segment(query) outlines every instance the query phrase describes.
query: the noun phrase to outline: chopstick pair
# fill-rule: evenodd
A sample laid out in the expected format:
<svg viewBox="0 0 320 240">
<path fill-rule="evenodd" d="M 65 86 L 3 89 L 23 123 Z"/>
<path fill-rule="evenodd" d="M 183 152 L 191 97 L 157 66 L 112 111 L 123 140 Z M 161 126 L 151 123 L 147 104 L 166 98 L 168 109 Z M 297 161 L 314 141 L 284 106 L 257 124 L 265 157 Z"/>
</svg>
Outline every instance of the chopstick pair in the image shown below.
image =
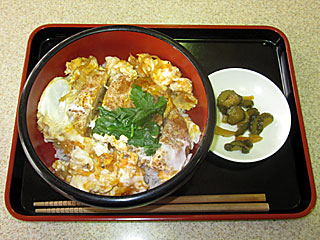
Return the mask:
<svg viewBox="0 0 320 240">
<path fill-rule="evenodd" d="M 217 212 L 268 212 L 270 208 L 268 203 L 266 201 L 266 196 L 263 192 L 258 194 L 235 194 L 213 195 L 178 196 L 176 197 L 173 196 L 167 197 L 152 204 L 138 208 L 115 210 L 99 208 L 87 206 L 75 201 L 56 201 L 34 202 L 35 212 L 38 213 L 61 213 L 68 214 L 75 213 L 79 214 L 98 213 L 179 213 L 202 212 L 212 213 Z"/>
</svg>

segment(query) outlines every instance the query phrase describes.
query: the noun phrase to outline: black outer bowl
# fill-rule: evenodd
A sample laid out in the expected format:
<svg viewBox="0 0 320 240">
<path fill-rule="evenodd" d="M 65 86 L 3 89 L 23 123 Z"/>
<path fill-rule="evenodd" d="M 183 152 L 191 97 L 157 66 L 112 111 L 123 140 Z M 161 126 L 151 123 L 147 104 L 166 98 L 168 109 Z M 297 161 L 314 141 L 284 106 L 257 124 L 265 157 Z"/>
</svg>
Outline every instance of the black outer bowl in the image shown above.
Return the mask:
<svg viewBox="0 0 320 240">
<path fill-rule="evenodd" d="M 106 26 L 89 29 L 71 36 L 55 46 L 39 61 L 30 74 L 22 91 L 18 111 L 18 126 L 19 136 L 24 150 L 29 161 L 35 170 L 51 187 L 64 196 L 72 200 L 78 201 L 88 205 L 99 207 L 114 209 L 132 208 L 146 205 L 162 198 L 172 193 L 186 183 L 192 176 L 202 159 L 207 154 L 212 141 L 216 122 L 216 111 L 214 94 L 211 85 L 207 76 L 201 69 L 201 67 L 191 53 L 176 41 L 169 37 L 157 31 L 151 29 L 133 26 L 118 25 L 120 26 Z M 207 112 L 204 126 L 202 126 L 202 136 L 200 142 L 188 164 L 177 174 L 171 179 L 157 187 L 148 191 L 127 196 L 105 196 L 88 193 L 73 187 L 55 176 L 50 170 L 44 159 L 39 157 L 39 149 L 45 148 L 40 144 L 32 140 L 31 131 L 36 131 L 34 116 L 30 121 L 30 115 L 35 113 L 30 110 L 32 105 L 37 105 L 39 99 L 31 99 L 30 94 L 36 91 L 41 93 L 45 85 L 38 87 L 33 86 L 41 72 L 48 62 L 63 49 L 81 39 L 106 32 L 113 33 L 119 31 L 125 31 L 137 33 L 154 38 L 155 44 L 162 42 L 171 45 L 174 51 L 179 51 L 192 65 L 201 79 L 203 86 L 204 92 L 199 94 L 206 94 L 207 108 L 203 110 Z M 160 58 L 167 59 L 173 56 L 160 56 Z M 180 69 L 183 73 L 183 67 L 179 66 Z M 69 60 L 71 59 L 64 59 L 64 63 Z M 201 115 L 201 112 L 197 112 L 196 115 Z"/>
</svg>

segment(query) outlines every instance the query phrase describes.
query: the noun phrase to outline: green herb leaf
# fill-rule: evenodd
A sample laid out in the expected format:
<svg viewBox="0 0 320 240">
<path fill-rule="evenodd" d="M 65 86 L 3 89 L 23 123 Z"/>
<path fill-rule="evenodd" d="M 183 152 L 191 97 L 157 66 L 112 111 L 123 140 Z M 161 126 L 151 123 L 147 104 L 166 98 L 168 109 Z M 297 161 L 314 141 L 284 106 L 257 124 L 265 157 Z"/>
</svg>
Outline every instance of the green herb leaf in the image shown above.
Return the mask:
<svg viewBox="0 0 320 240">
<path fill-rule="evenodd" d="M 108 134 L 109 135 L 114 135 L 118 140 L 122 134 L 129 139 L 128 143 L 137 147 L 143 147 L 146 154 L 149 155 L 153 155 L 160 146 L 159 139 L 160 127 L 151 119 L 157 114 L 163 115 L 167 104 L 166 98 L 162 96 L 158 97 L 157 101 L 154 104 L 154 98 L 149 92 L 143 92 L 142 88 L 135 84 L 130 95 L 131 100 L 135 106 L 135 108 L 120 108 L 110 111 L 100 107 L 99 108 L 100 117 L 96 121 L 92 132 L 102 135 Z"/>
<path fill-rule="evenodd" d="M 156 153 L 156 151 L 160 146 L 161 148 L 161 144 L 159 143 L 157 144 L 153 144 L 144 146 L 144 150 L 147 156 L 150 156 Z"/>
<path fill-rule="evenodd" d="M 167 102 L 165 98 L 166 97 L 160 96 L 158 99 L 158 100 L 151 108 L 138 111 L 134 117 L 133 116 L 132 122 L 138 126 L 142 126 L 146 123 L 152 120 L 153 116 L 157 114 L 163 115 L 164 112 L 166 107 Z"/>
<path fill-rule="evenodd" d="M 96 134 L 103 135 L 107 134 L 110 135 L 114 135 L 118 140 L 121 135 L 123 135 L 129 137 L 131 132 L 131 126 L 123 123 L 127 120 L 125 118 L 124 121 L 120 121 L 116 116 L 118 116 L 112 111 L 108 111 L 101 107 L 100 109 L 99 107 L 100 117 L 95 121 L 95 126 L 92 131 L 94 133 L 98 133 Z"/>
<path fill-rule="evenodd" d="M 136 85 L 134 85 L 130 95 L 131 102 L 132 101 L 136 108 L 142 109 L 144 110 L 152 108 L 153 104 L 153 97 L 150 93 L 146 92 L 144 92 L 140 86 Z"/>
</svg>

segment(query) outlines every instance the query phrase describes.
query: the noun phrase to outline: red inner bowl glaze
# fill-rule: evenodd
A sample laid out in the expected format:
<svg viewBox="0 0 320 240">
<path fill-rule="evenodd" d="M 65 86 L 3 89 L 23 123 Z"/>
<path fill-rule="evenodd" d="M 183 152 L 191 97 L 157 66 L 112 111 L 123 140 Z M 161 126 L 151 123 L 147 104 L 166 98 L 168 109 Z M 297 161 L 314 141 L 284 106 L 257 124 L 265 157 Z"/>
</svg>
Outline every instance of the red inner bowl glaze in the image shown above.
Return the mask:
<svg viewBox="0 0 320 240">
<path fill-rule="evenodd" d="M 107 56 L 115 56 L 121 59 L 127 60 L 130 54 L 135 55 L 138 53 L 147 53 L 158 56 L 164 60 L 169 60 L 171 63 L 179 68 L 183 76 L 192 80 L 193 84 L 193 91 L 198 100 L 198 104 L 196 108 L 192 109 L 189 114 L 193 121 L 198 124 L 202 132 L 202 136 L 204 136 L 207 124 L 208 112 L 208 105 L 206 93 L 200 75 L 189 59 L 178 50 L 167 42 L 150 35 L 138 32 L 124 31 L 111 31 L 96 33 L 82 38 L 73 42 L 62 49 L 51 58 L 40 71 L 34 82 L 29 95 L 27 107 L 27 127 L 30 139 L 36 152 L 45 165 L 49 168 L 55 160 L 54 155 L 55 151 L 52 144 L 44 142 L 43 134 L 39 132 L 37 125 L 37 106 L 43 91 L 47 85 L 54 77 L 65 76 L 64 72 L 66 62 L 78 57 L 84 57 L 95 56 L 101 65 L 105 62 L 104 58 Z M 193 148 L 193 154 L 197 149 L 200 143 Z"/>
</svg>

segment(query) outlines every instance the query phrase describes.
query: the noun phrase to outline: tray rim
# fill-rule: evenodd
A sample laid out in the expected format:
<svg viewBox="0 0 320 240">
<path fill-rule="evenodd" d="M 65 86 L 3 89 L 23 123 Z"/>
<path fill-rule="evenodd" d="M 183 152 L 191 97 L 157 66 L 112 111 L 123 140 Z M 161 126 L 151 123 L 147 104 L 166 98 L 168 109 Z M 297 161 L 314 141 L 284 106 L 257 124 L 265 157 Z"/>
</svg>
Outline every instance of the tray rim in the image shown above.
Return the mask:
<svg viewBox="0 0 320 240">
<path fill-rule="evenodd" d="M 114 215 L 110 216 L 102 215 L 24 215 L 15 211 L 11 204 L 10 197 L 10 192 L 15 153 L 18 138 L 17 123 L 17 113 L 16 115 L 12 141 L 10 156 L 7 175 L 5 191 L 5 205 L 9 213 L 14 217 L 20 220 L 27 221 L 190 221 L 213 220 L 242 220 L 275 219 L 287 219 L 300 218 L 306 216 L 314 209 L 316 202 L 316 192 L 314 179 L 308 146 L 301 108 L 296 81 L 289 41 L 284 33 L 276 27 L 264 25 L 191 25 L 151 24 L 119 24 L 122 25 L 131 25 L 149 28 L 196 29 L 235 29 L 270 30 L 275 32 L 283 38 L 285 44 L 287 57 L 294 97 L 298 118 L 306 164 L 311 192 L 311 197 L 309 205 L 300 212 L 294 213 L 259 213 L 205 214 L 153 215 Z M 39 31 L 49 28 L 90 28 L 116 24 L 46 24 L 38 27 L 32 31 L 28 39 L 20 87 L 18 99 L 20 99 L 21 93 L 27 77 L 27 72 L 31 46 L 33 39 Z"/>
</svg>

